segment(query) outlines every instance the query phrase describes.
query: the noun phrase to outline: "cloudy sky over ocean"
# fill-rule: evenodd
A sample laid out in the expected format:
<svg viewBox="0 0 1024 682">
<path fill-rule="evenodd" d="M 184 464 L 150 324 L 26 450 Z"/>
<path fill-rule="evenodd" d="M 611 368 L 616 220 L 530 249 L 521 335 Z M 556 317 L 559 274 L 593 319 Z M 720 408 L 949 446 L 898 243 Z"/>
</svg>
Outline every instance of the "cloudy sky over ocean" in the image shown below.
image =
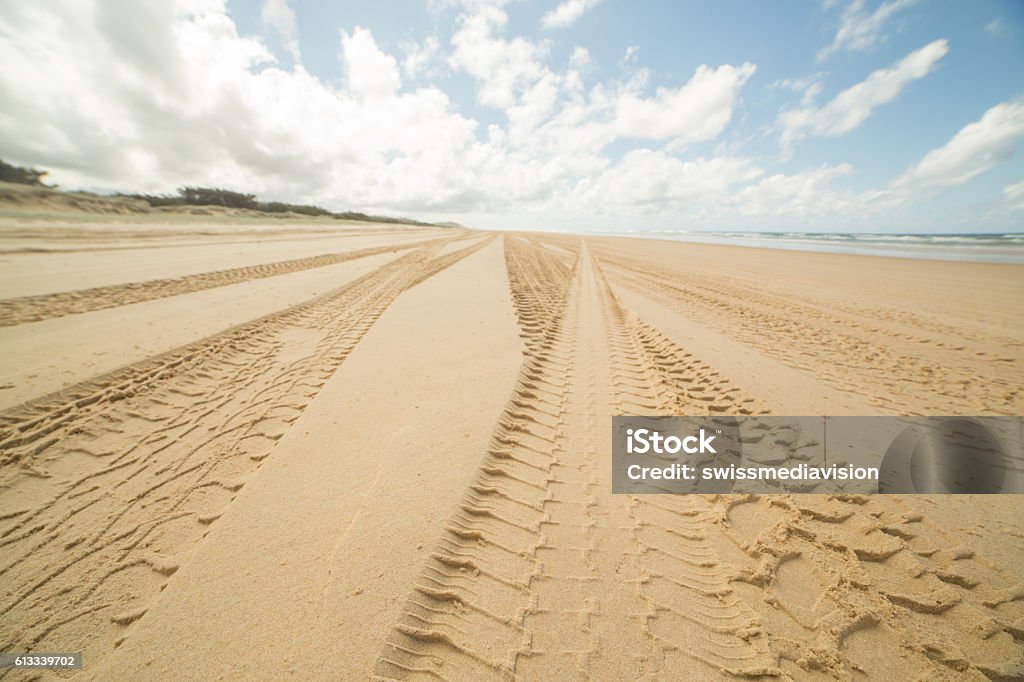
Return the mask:
<svg viewBox="0 0 1024 682">
<path fill-rule="evenodd" d="M 72 189 L 168 192 L 185 183 L 231 188 L 274 199 L 500 228 L 989 232 L 1019 231 L 1024 221 L 1024 3 L 1013 0 L 842 0 L 774 3 L 593 0 L 428 0 L 388 2 L 290 0 L 0 1 L 0 158 L 51 170 L 51 181 Z"/>
</svg>

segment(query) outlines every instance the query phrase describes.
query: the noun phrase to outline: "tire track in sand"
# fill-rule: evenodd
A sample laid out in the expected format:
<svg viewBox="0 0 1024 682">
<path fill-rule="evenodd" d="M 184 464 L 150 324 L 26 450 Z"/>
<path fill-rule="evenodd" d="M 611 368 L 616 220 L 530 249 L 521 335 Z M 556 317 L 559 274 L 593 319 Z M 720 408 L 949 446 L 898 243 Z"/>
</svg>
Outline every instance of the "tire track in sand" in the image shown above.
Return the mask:
<svg viewBox="0 0 1024 682">
<path fill-rule="evenodd" d="M 585 250 L 569 265 L 562 256 L 568 240 L 559 240 L 557 252 L 509 237 L 506 248 L 511 288 L 526 347 L 522 374 L 477 477 L 422 571 L 374 668 L 377 679 L 719 679 L 724 678 L 845 679 L 896 675 L 904 679 L 1020 679 L 1023 668 L 1024 587 L 1018 577 L 963 546 L 960 531 L 937 528 L 916 500 L 846 495 L 610 495 L 610 467 L 596 455 L 606 450 L 607 413 L 747 414 L 764 412 L 763 406 L 738 392 L 711 368 L 667 340 L 619 303 Z"/>
<path fill-rule="evenodd" d="M 348 261 L 386 253 L 419 248 L 447 242 L 449 237 L 430 240 L 396 244 L 234 268 L 179 277 L 97 287 L 73 291 L 27 296 L 0 300 L 0 327 L 5 327 L 158 299 L 259 279 L 338 264 Z"/>
<path fill-rule="evenodd" d="M 941 340 L 949 331 L 920 326 L 913 333 L 883 328 L 886 320 L 901 319 L 883 311 L 874 311 L 875 320 L 865 319 L 868 312 L 861 308 L 853 312 L 829 309 L 729 283 L 728 277 L 710 278 L 629 257 L 602 247 L 597 254 L 616 282 L 659 300 L 690 319 L 698 320 L 793 367 L 809 372 L 840 389 L 863 396 L 883 409 L 906 415 L 910 404 L 927 414 L 958 413 L 964 404 L 984 405 L 983 413 L 1016 415 L 1024 404 L 1024 371 L 1020 357 L 1021 341 L 999 338 L 980 340 L 1003 348 L 998 354 L 968 350 L 971 339 Z M 925 347 L 934 347 L 942 362 L 928 361 L 918 352 Z"/>
<path fill-rule="evenodd" d="M 643 568 L 651 578 L 644 584 L 645 595 L 657 606 L 660 618 L 650 621 L 651 631 L 666 644 L 666 670 L 673 670 L 670 659 L 700 641 L 685 629 L 685 621 L 696 619 L 748 633 L 761 632 L 776 664 L 764 671 L 794 678 L 850 679 L 854 677 L 916 679 L 1022 679 L 1024 670 L 1024 585 L 1015 571 L 995 564 L 967 545 L 971 541 L 961 528 L 941 528 L 931 519 L 922 497 L 847 495 L 695 495 L 635 496 L 633 513 L 643 545 Z M 706 572 L 680 571 L 679 559 L 690 565 L 713 564 L 718 587 L 707 591 Z M 670 403 L 666 413 L 697 414 L 690 406 Z M 622 405 L 621 413 L 643 413 L 647 405 Z M 738 609 L 731 615 L 715 608 L 735 601 Z M 638 321 L 648 338 L 658 339 L 657 331 Z M 667 357 L 652 359 L 655 366 L 671 367 Z M 734 403 L 726 412 L 748 414 Z"/>
<path fill-rule="evenodd" d="M 771 674 L 777 669 L 753 610 L 731 595 L 728 575 L 702 532 L 704 508 L 653 504 L 632 496 L 612 496 L 607 448 L 608 418 L 612 413 L 685 411 L 692 414 L 708 413 L 711 406 L 736 413 L 758 409 L 711 370 L 634 318 L 618 303 L 584 247 L 571 268 L 555 253 L 509 237 L 506 248 L 511 290 L 524 335 L 525 357 L 518 389 L 512 396 L 478 475 L 420 576 L 374 669 L 379 679 L 631 679 L 731 672 L 747 675 Z M 678 390 L 683 385 L 703 390 Z"/>
<path fill-rule="evenodd" d="M 116 646 L 189 553 L 356 344 L 395 298 L 427 274 L 441 270 L 483 244 L 440 257 L 441 242 L 422 247 L 335 291 L 4 413 L 0 433 L 0 484 L 4 491 L 0 528 L 0 579 L 6 587 L 0 598 L 0 645 L 7 651 L 46 649 L 47 642 L 59 642 L 61 650 L 83 650 L 87 659 L 95 661 Z"/>
<path fill-rule="evenodd" d="M 376 666 L 378 676 L 399 679 L 421 673 L 427 676 L 487 679 L 497 675 L 511 676 L 518 653 L 528 651 L 531 642 L 522 624 L 523 612 L 531 604 L 530 578 L 538 570 L 535 554 L 542 541 L 539 534 L 543 500 L 547 498 L 554 435 L 565 400 L 566 367 L 557 347 L 563 343 L 562 318 L 572 272 L 554 257 L 545 258 L 514 239 L 506 239 L 505 251 L 513 300 L 526 349 L 518 385 L 499 424 L 483 462 L 477 482 L 468 491 L 420 575 Z"/>
<path fill-rule="evenodd" d="M 762 633 L 776 665 L 764 670 L 793 678 L 850 679 L 862 674 L 868 678 L 1020 680 L 1024 675 L 1024 586 L 1015 571 L 996 565 L 972 548 L 962 529 L 937 527 L 920 496 L 821 495 L 636 495 L 633 510 L 643 548 L 641 565 L 649 577 L 643 591 L 659 611 L 649 628 L 666 646 L 666 670 L 676 669 L 670 659 L 699 649 L 701 640 L 686 629 L 686 621 L 702 620 L 738 633 Z M 710 413 L 761 413 L 760 406 L 721 386 L 713 392 L 738 398 L 732 405 L 709 405 Z M 637 320 L 642 342 L 648 349 L 662 347 L 657 331 Z M 666 413 L 694 414 L 702 411 L 668 396 Z M 620 404 L 619 414 L 636 414 L 653 411 L 633 402 Z M 663 370 L 675 365 L 670 355 L 650 357 L 653 364 Z M 703 661 L 736 672 L 733 668 L 705 655 Z M 710 569 L 716 577 L 713 590 L 705 582 Z M 619 357 L 639 355 L 626 349 Z M 707 399 L 699 390 L 691 399 Z M 721 606 L 735 603 L 731 614 Z"/>
</svg>

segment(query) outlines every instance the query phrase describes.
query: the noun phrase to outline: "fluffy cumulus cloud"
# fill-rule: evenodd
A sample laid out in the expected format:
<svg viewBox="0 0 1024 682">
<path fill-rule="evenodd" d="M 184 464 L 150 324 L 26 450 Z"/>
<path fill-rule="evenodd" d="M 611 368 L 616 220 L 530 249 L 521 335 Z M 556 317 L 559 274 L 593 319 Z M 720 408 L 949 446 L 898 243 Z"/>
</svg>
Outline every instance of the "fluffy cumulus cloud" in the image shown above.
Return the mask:
<svg viewBox="0 0 1024 682">
<path fill-rule="evenodd" d="M 460 27 L 451 40 L 453 51 L 449 61 L 453 69 L 467 72 L 475 78 L 479 86 L 478 95 L 481 103 L 496 108 L 505 108 L 513 105 L 523 91 L 548 73 L 546 66 L 547 46 L 521 37 L 506 39 L 500 36 L 508 21 L 507 13 L 498 6 L 483 6 L 477 12 L 463 14 L 460 19 Z"/>
<path fill-rule="evenodd" d="M 506 4 L 498 0 L 434 0 L 437 10 L 450 13 L 450 33 L 421 37 L 389 51 L 366 26 L 340 26 L 335 46 L 341 78 L 325 80 L 304 68 L 291 1 L 267 0 L 260 6 L 265 38 L 241 35 L 222 0 L 53 0 L 47 3 L 9 3 L 0 31 L 0 158 L 50 169 L 54 181 L 74 188 L 164 192 L 189 183 L 254 192 L 266 198 L 442 219 L 450 217 L 489 227 L 556 227 L 579 215 L 579 227 L 604 216 L 606 227 L 641 219 L 648 225 L 700 227 L 833 224 L 839 212 L 867 217 L 916 193 L 964 182 L 1009 157 L 1024 127 L 1019 101 L 996 106 L 881 190 L 852 193 L 842 187 L 855 170 L 843 162 L 771 172 L 759 156 L 744 156 L 732 129 L 757 69 L 752 63 L 704 64 L 673 80 L 656 82 L 635 49 L 603 80 L 594 56 L 581 44 L 566 52 L 553 48 L 554 33 L 539 38 L 511 34 Z M 946 41 L 935 41 L 816 107 L 821 75 L 778 81 L 772 86 L 797 93 L 803 102 L 776 121 L 786 146 L 810 135 L 840 135 L 860 125 L 877 107 L 897 97 L 907 84 L 926 75 L 947 51 Z M 434 84 L 452 79 L 469 84 L 484 125 Z M 567 1 L 551 10 L 551 26 L 568 25 L 594 3 Z M 1005 203 L 1021 204 L 1019 186 L 1007 187 Z"/>
<path fill-rule="evenodd" d="M 345 205 L 404 207 L 459 202 L 473 183 L 462 175 L 477 146 L 476 122 L 456 113 L 444 92 L 428 87 L 403 92 L 397 61 L 378 48 L 369 30 L 357 28 L 339 35 L 340 55 L 345 72 L 344 86 L 334 88 L 298 66 L 284 71 L 261 41 L 239 35 L 221 1 L 147 2 L 66 2 L 14 4 L 0 35 L 0 98 L 6 103 L 0 112 L 0 156 L 52 168 L 55 180 L 64 184 L 100 188 L 163 191 L 184 183 L 203 183 L 252 190 L 267 196 Z"/>
<path fill-rule="evenodd" d="M 436 36 L 429 36 L 421 42 L 403 42 L 404 59 L 401 61 L 403 73 L 408 79 L 414 79 L 423 75 L 437 75 L 440 71 L 439 65 L 440 41 Z"/>
<path fill-rule="evenodd" d="M 820 107 L 810 106 L 784 111 L 779 116 L 778 122 L 782 130 L 781 143 L 786 151 L 797 141 L 809 135 L 836 137 L 847 133 L 861 125 L 876 108 L 892 101 L 912 82 L 928 75 L 939 61 L 949 50 L 947 40 L 940 39 L 912 52 L 898 62 L 886 68 L 874 71 L 864 80 L 842 91 L 834 98 Z"/>
<path fill-rule="evenodd" d="M 754 64 L 746 63 L 738 67 L 724 65 L 717 68 L 700 66 L 688 82 L 677 88 L 658 88 L 654 97 L 647 98 L 628 92 L 622 95 L 616 103 L 616 121 L 619 132 L 625 137 L 655 139 L 674 139 L 684 141 L 707 140 L 718 136 L 730 121 L 739 91 L 755 70 Z"/>
<path fill-rule="evenodd" d="M 675 177 L 665 179 L 673 197 L 684 187 L 720 187 L 736 174 L 730 160 L 682 161 L 663 151 L 640 152 L 615 162 L 602 151 L 617 140 L 678 141 L 710 140 L 721 134 L 732 117 L 741 88 L 754 71 L 753 65 L 700 66 L 686 82 L 645 95 L 647 74 L 640 69 L 624 80 L 585 87 L 583 73 L 592 63 L 586 48 L 575 48 L 562 70 L 550 66 L 547 43 L 504 34 L 508 16 L 500 4 L 483 3 L 462 9 L 447 49 L 436 38 L 407 46 L 404 57 L 388 54 L 365 27 L 340 30 L 337 50 L 344 78 L 329 84 L 306 71 L 301 62 L 284 69 L 263 41 L 239 34 L 222 1 L 207 0 L 149 3 L 66 0 L 52 4 L 23 3 L 13 6 L 0 38 L 0 95 L 7 104 L 0 113 L 0 155 L 50 168 L 59 183 L 99 188 L 165 191 L 185 182 L 237 187 L 272 197 L 396 211 L 463 211 L 584 194 L 576 188 L 612 169 L 599 183 L 622 179 L 625 188 L 613 194 L 626 204 L 648 202 L 658 183 L 645 187 L 637 177 L 639 167 Z M 443 90 L 413 85 L 415 78 L 444 58 L 448 69 L 471 76 L 479 103 L 502 112 L 506 123 L 483 128 L 456 109 Z M 299 58 L 293 11 L 284 0 L 269 0 L 263 6 L 262 18 Z"/>
<path fill-rule="evenodd" d="M 379 49 L 369 30 L 357 27 L 351 34 L 341 31 L 341 52 L 348 88 L 357 98 L 367 100 L 383 100 L 394 98 L 402 85 L 397 60 Z"/>
<path fill-rule="evenodd" d="M 754 185 L 745 188 L 737 195 L 737 207 L 740 212 L 749 215 L 761 215 L 801 219 L 811 218 L 820 219 L 835 215 L 851 204 L 867 204 L 867 198 L 841 194 L 832 188 L 834 181 L 853 172 L 853 168 L 848 164 L 823 166 L 789 175 L 775 174 L 762 179 Z"/>
<path fill-rule="evenodd" d="M 573 24 L 587 11 L 600 2 L 600 0 L 564 0 L 554 9 L 544 14 L 541 20 L 542 27 L 547 29 L 562 28 Z"/>
<path fill-rule="evenodd" d="M 979 120 L 968 124 L 960 130 L 944 145 L 929 152 L 916 164 L 897 177 L 891 186 L 902 191 L 936 190 L 964 184 L 1001 163 L 1010 159 L 1024 136 L 1024 101 L 1011 101 L 998 104 L 987 110 Z M 1015 191 L 1011 190 L 1007 196 L 1012 199 Z"/>
<path fill-rule="evenodd" d="M 600 210 L 614 210 L 624 204 L 646 209 L 652 208 L 660 210 L 668 203 L 676 210 L 690 206 L 725 201 L 730 190 L 763 174 L 763 170 L 746 159 L 731 157 L 700 158 L 690 161 L 684 161 L 664 152 L 646 149 L 637 149 L 626 154 L 620 163 L 606 169 L 591 181 L 581 184 L 573 198 L 577 203 Z"/>
</svg>

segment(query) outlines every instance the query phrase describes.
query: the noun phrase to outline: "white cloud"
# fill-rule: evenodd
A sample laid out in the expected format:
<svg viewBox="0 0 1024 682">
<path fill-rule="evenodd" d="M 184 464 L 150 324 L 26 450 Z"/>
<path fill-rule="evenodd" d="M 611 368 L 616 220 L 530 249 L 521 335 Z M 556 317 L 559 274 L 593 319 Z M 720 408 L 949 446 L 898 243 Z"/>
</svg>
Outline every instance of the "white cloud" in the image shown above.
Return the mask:
<svg viewBox="0 0 1024 682">
<path fill-rule="evenodd" d="M 764 217 L 788 217 L 804 219 L 817 219 L 837 214 L 854 202 L 853 198 L 840 194 L 832 189 L 832 184 L 835 179 L 851 174 L 854 169 L 848 164 L 828 165 L 790 175 L 776 174 L 763 178 L 757 183 L 742 190 L 736 197 L 737 208 L 744 215 Z"/>
<path fill-rule="evenodd" d="M 393 97 L 401 85 L 400 75 L 396 59 L 382 52 L 377 46 L 369 30 L 357 26 L 351 35 L 341 30 L 341 49 L 347 83 L 350 90 L 361 98 L 378 99 Z"/>
<path fill-rule="evenodd" d="M 459 28 L 451 39 L 454 50 L 449 60 L 453 69 L 460 69 L 472 75 L 478 82 L 478 100 L 485 105 L 498 108 L 511 107 L 523 91 L 547 73 L 544 63 L 547 53 L 547 46 L 518 37 L 508 40 L 493 35 L 505 27 L 508 19 L 506 13 L 498 7 L 486 6 L 473 13 L 461 15 Z"/>
<path fill-rule="evenodd" d="M 996 18 L 987 24 L 984 28 L 986 32 L 994 36 L 1002 35 L 1005 29 L 1005 25 L 1001 18 Z"/>
<path fill-rule="evenodd" d="M 510 0 L 427 0 L 428 9 L 433 13 L 440 15 L 451 10 L 456 9 L 475 12 L 488 7 L 502 7 L 507 4 Z"/>
<path fill-rule="evenodd" d="M 590 52 L 584 47 L 580 46 L 575 46 L 571 54 L 569 62 L 571 68 L 578 69 L 584 69 L 590 66 L 593 62 Z"/>
<path fill-rule="evenodd" d="M 811 105 L 820 93 L 822 88 L 821 84 L 821 80 L 824 74 L 820 73 L 816 73 L 798 78 L 788 78 L 776 80 L 768 85 L 766 89 L 780 89 L 789 90 L 801 94 L 801 104 L 806 107 Z"/>
<path fill-rule="evenodd" d="M 507 22 L 506 12 L 496 7 L 486 7 L 460 17 L 460 27 L 452 39 L 454 49 L 450 61 L 453 68 L 469 73 L 477 82 L 477 95 L 480 103 L 505 111 L 510 123 L 509 134 L 513 140 L 535 146 L 550 140 L 556 146 L 559 139 L 587 137 L 597 152 L 615 139 L 671 140 L 679 144 L 712 139 L 720 134 L 731 119 L 740 90 L 757 68 L 752 64 L 698 67 L 689 81 L 678 87 L 659 87 L 651 97 L 644 94 L 648 72 L 642 69 L 629 69 L 630 79 L 623 83 L 600 85 L 587 94 L 583 93 L 579 70 L 590 62 L 589 52 L 582 48 L 573 50 L 568 73 L 556 73 L 546 65 L 547 45 L 519 37 L 507 39 L 499 35 Z M 556 112 L 561 115 L 546 123 Z M 568 130 L 574 126 L 584 128 L 576 131 Z"/>
<path fill-rule="evenodd" d="M 301 61 L 301 56 L 299 46 L 296 16 L 291 5 L 291 0 L 264 0 L 261 12 L 261 21 L 276 32 L 295 61 Z"/>
<path fill-rule="evenodd" d="M 999 103 L 987 110 L 980 120 L 967 124 L 944 145 L 927 153 L 920 161 L 896 178 L 891 184 L 893 188 L 905 192 L 935 190 L 964 184 L 999 164 L 1011 158 L 1024 134 L 1024 103 L 1017 101 Z"/>
<path fill-rule="evenodd" d="M 506 34 L 507 16 L 495 3 L 463 4 L 449 53 L 439 39 L 421 38 L 390 55 L 366 28 L 348 27 L 335 35 L 343 78 L 331 82 L 308 72 L 300 62 L 279 64 L 263 39 L 240 35 L 222 0 L 124 1 L 52 0 L 48 3 L 13 3 L 0 26 L 0 158 L 51 170 L 53 181 L 67 187 L 165 192 L 187 183 L 256 192 L 262 197 L 352 209 L 465 220 L 464 216 L 486 217 L 481 226 L 522 226 L 521 216 L 530 216 L 532 226 L 615 224 L 630 222 L 671 227 L 775 226 L 829 227 L 850 216 L 877 218 L 882 192 L 851 194 L 839 185 L 852 169 L 843 163 L 771 175 L 757 161 L 722 143 L 687 155 L 690 144 L 720 140 L 738 114 L 755 65 L 701 65 L 686 79 L 653 88 L 633 49 L 631 62 L 611 77 L 599 81 L 589 52 L 580 45 L 555 65 L 544 41 Z M 808 105 L 817 78 L 777 84 L 801 94 L 814 125 L 797 125 L 796 135 L 829 134 L 856 124 L 922 66 L 902 62 L 871 77 L 847 98 L 858 115 L 841 114 L 842 95 L 820 109 Z M 935 174 L 961 178 L 1007 153 L 1009 130 L 1019 130 L 1019 103 L 977 122 L 994 141 L 924 159 L 903 182 L 910 189 L 933 185 Z M 499 118 L 485 126 L 458 110 L 441 89 L 421 84 L 443 67 L 471 76 L 479 102 L 496 109 Z M 890 188 L 887 207 L 898 203 L 901 190 Z M 1020 189 L 1006 189 L 1007 201 L 1019 202 Z M 977 138 L 962 131 L 946 147 L 959 149 L 961 136 Z"/>
<path fill-rule="evenodd" d="M 621 161 L 580 186 L 574 199 L 581 205 L 593 210 L 619 210 L 633 208 L 652 208 L 659 211 L 719 200 L 732 188 L 762 175 L 764 171 L 746 159 L 731 157 L 699 158 L 692 161 L 684 161 L 658 150 L 638 149 L 626 153 Z"/>
<path fill-rule="evenodd" d="M 598 4 L 601 0 L 564 0 L 554 9 L 544 14 L 541 20 L 541 26 L 546 29 L 563 28 L 571 25 L 577 21 L 584 13 Z"/>
<path fill-rule="evenodd" d="M 821 60 L 840 50 L 861 51 L 871 48 L 881 41 L 884 25 L 896 12 L 913 4 L 917 0 L 890 0 L 879 5 L 873 13 L 865 10 L 865 0 L 852 0 L 842 14 L 840 26 L 831 44 L 819 51 L 817 57 Z"/>
<path fill-rule="evenodd" d="M 414 79 L 422 75 L 434 75 L 438 70 L 436 66 L 439 60 L 440 52 L 440 43 L 437 37 L 430 36 L 420 43 L 414 42 L 407 42 L 402 45 L 405 56 L 401 64 L 403 73 L 407 78 Z"/>
<path fill-rule="evenodd" d="M 752 160 L 734 156 L 720 156 L 686 161 L 657 150 L 641 149 L 628 152 L 620 162 L 580 183 L 563 203 L 573 211 L 586 210 L 588 216 L 637 216 L 634 221 L 645 227 L 665 226 L 674 229 L 692 229 L 748 226 L 754 229 L 828 229 L 866 227 L 878 229 L 882 220 L 892 217 L 892 204 L 880 200 L 882 193 L 875 190 L 857 193 L 837 188 L 837 182 L 855 172 L 849 164 L 828 164 L 790 174 L 768 174 Z"/>
<path fill-rule="evenodd" d="M 1024 181 L 1005 186 L 1003 192 L 1004 199 L 1011 208 L 1015 210 L 1024 210 Z"/>
<path fill-rule="evenodd" d="M 737 67 L 728 65 L 712 68 L 705 65 L 698 67 L 693 76 L 687 83 L 677 88 L 658 88 L 653 98 L 646 98 L 630 93 L 622 95 L 616 103 L 616 130 L 624 137 L 656 140 L 673 139 L 685 142 L 711 139 L 719 135 L 729 121 L 740 89 L 757 68 L 753 64 L 747 63 Z"/>
<path fill-rule="evenodd" d="M 397 62 L 378 48 L 368 30 L 357 29 L 340 37 L 346 77 L 343 89 L 329 86 L 298 66 L 288 72 L 276 66 L 272 55 L 259 41 L 239 35 L 220 2 L 96 4 L 68 1 L 16 6 L 0 31 L 0 101 L 0 157 L 51 168 L 54 181 L 64 185 L 135 191 L 167 191 L 183 184 L 206 184 L 257 192 L 265 197 L 369 208 L 457 204 L 475 192 L 468 165 L 473 161 L 476 123 L 454 112 L 445 93 L 430 87 L 401 94 Z"/>
<path fill-rule="evenodd" d="M 455 111 L 446 94 L 434 87 L 411 87 L 408 81 L 442 59 L 440 44 L 429 39 L 406 50 L 402 61 L 382 50 L 368 29 L 357 27 L 339 33 L 340 85 L 326 83 L 298 65 L 283 69 L 261 40 L 240 35 L 220 0 L 88 5 L 78 0 L 54 0 L 53 4 L 18 3 L 0 28 L 0 101 L 0 155 L 14 162 L 44 166 L 61 185 L 133 191 L 169 191 L 182 184 L 212 185 L 255 192 L 263 197 L 369 210 L 422 212 L 501 211 L 509 207 L 560 205 L 581 186 L 617 164 L 603 150 L 622 138 L 674 141 L 707 140 L 719 135 L 734 113 L 740 90 L 754 66 L 701 66 L 687 83 L 646 93 L 646 72 L 633 68 L 627 80 L 598 83 L 586 91 L 580 73 L 591 61 L 585 48 L 575 49 L 564 72 L 550 67 L 545 43 L 500 35 L 508 19 L 500 7 L 481 4 L 460 18 L 448 64 L 474 77 L 480 101 L 505 113 L 507 123 L 480 130 L 477 122 Z M 679 175 L 667 185 L 670 199 L 695 186 L 708 193 L 719 179 L 749 177 L 751 164 L 734 159 L 679 160 L 657 150 L 639 150 L 617 171 L 635 196 L 655 196 L 658 184 L 645 188 L 638 168 Z"/>
<path fill-rule="evenodd" d="M 809 135 L 834 137 L 843 135 L 859 126 L 870 116 L 874 109 L 895 99 L 909 83 L 922 78 L 931 72 L 935 65 L 948 51 L 947 40 L 940 39 L 914 51 L 892 66 L 874 71 L 863 81 L 841 92 L 833 99 L 821 107 L 809 107 L 783 111 L 777 119 L 782 131 L 781 142 L 784 153 L 788 153 L 794 143 Z"/>
</svg>

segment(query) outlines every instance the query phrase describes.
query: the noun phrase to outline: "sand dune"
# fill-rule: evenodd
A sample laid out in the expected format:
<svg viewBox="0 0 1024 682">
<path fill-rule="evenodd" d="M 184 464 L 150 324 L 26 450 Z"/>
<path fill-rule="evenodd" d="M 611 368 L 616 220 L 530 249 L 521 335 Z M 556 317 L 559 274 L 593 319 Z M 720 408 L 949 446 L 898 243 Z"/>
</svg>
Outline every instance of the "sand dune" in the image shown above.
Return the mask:
<svg viewBox="0 0 1024 682">
<path fill-rule="evenodd" d="M 1024 524 L 1017 496 L 612 495 L 608 429 L 613 414 L 1020 414 L 1024 405 L 1024 267 L 829 255 L 623 239 L 407 229 L 341 250 L 337 240 L 304 240 L 302 255 L 139 279 L 81 280 L 36 296 L 0 293 L 5 390 L 18 396 L 0 416 L 0 601 L 2 650 L 83 651 L 83 679 L 651 679 L 1020 679 L 1024 672 Z M 97 337 L 63 363 L 88 363 L 108 334 L 115 350 L 120 329 L 145 320 L 159 340 L 106 370 L 76 374 L 70 387 L 19 369 L 19 356 L 42 334 Z M 162 312 L 191 301 L 210 316 L 177 336 L 183 318 Z M 172 248 L 183 253 L 232 236 L 224 228 Z M 90 234 L 67 228 L 60 240 L 87 249 Z M 259 281 L 280 283 L 290 296 L 253 289 Z M 246 236 L 263 244 L 280 233 Z"/>
</svg>

